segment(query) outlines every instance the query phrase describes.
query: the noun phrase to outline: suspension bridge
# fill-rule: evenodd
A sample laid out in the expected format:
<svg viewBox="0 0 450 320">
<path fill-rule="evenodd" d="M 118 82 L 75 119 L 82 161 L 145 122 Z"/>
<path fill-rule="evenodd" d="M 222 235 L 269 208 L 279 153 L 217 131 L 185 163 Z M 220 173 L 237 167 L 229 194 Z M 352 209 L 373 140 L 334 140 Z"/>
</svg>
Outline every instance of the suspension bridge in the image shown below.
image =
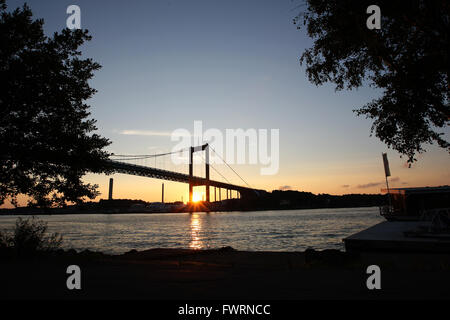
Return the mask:
<svg viewBox="0 0 450 320">
<path fill-rule="evenodd" d="M 200 146 L 192 147 L 171 152 L 149 155 L 112 155 L 108 161 L 108 165 L 114 172 L 179 182 L 189 184 L 189 202 L 193 202 L 193 188 L 197 186 L 205 186 L 206 201 L 211 202 L 211 188 L 214 188 L 214 201 L 217 201 L 217 195 L 216 191 L 218 188 L 219 201 L 221 201 L 222 188 L 226 190 L 227 200 L 231 194 L 232 191 L 236 191 L 238 198 L 246 198 L 262 196 L 266 191 L 252 188 L 208 143 Z M 156 167 L 156 158 L 177 154 L 181 154 L 186 151 L 189 153 L 189 172 L 188 174 L 170 170 L 161 169 Z M 214 167 L 210 163 L 210 148 L 223 162 L 246 186 L 233 184 Z M 205 173 L 204 177 L 194 175 L 194 152 L 204 152 Z M 210 167 L 226 181 L 213 180 L 210 176 Z M 132 163 L 150 159 L 155 159 L 155 166 Z"/>
</svg>

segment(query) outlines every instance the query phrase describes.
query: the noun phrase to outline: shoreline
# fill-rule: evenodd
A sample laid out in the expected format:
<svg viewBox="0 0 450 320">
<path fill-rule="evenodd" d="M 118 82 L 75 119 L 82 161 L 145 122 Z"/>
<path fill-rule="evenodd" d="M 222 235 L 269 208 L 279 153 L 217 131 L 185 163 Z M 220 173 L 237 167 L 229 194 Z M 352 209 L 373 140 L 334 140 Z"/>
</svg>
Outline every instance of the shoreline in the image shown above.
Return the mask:
<svg viewBox="0 0 450 320">
<path fill-rule="evenodd" d="M 238 251 L 228 246 L 217 249 L 200 250 L 190 249 L 166 249 L 158 248 L 139 251 L 132 250 L 123 254 L 111 255 L 90 251 L 76 252 L 72 250 L 60 251 L 51 256 L 29 259 L 0 259 L 0 265 L 4 271 L 0 276 L 3 288 L 0 298 L 7 299 L 38 298 L 43 299 L 151 299 L 162 300 L 185 299 L 345 299 L 418 299 L 429 298 L 450 299 L 450 254 L 405 254 L 377 252 L 354 254 L 332 249 L 319 251 L 310 249 L 296 252 Z M 82 288 L 79 292 L 67 290 L 65 286 L 67 276 L 66 271 L 67 265 L 79 265 L 83 276 Z M 379 265 L 382 271 L 382 290 L 372 291 L 366 288 L 366 267 L 372 264 Z"/>
<path fill-rule="evenodd" d="M 141 210 L 131 211 L 104 211 L 100 210 L 96 211 L 95 210 L 91 211 L 57 212 L 11 212 L 18 209 L 0 209 L 0 216 L 36 216 L 59 215 L 76 215 L 99 214 L 142 214 L 166 214 L 189 213 L 208 213 L 231 212 L 249 212 L 272 211 L 306 210 L 333 209 L 346 209 L 369 208 L 378 208 L 378 206 L 369 205 L 367 206 L 361 206 L 353 207 L 355 206 L 343 207 L 313 207 L 291 208 L 278 208 L 256 209 L 247 209 L 249 210 L 241 209 L 220 210 L 198 211 L 191 211 L 187 210 L 181 211 L 173 211 L 169 212 L 165 211 L 150 211 L 146 212 Z M 51 208 L 56 211 L 61 210 L 61 208 Z M 20 210 L 27 208 L 25 207 L 21 207 Z"/>
</svg>

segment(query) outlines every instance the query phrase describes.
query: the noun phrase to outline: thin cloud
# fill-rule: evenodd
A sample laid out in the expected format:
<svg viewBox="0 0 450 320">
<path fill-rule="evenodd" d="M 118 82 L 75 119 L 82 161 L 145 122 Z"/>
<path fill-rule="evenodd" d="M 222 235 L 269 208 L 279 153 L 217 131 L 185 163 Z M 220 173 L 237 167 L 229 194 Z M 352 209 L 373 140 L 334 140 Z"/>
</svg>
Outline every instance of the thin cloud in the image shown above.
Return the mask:
<svg viewBox="0 0 450 320">
<path fill-rule="evenodd" d="M 281 186 L 280 185 L 279 190 L 284 191 L 293 189 L 292 188 L 292 187 L 288 185 L 283 185 L 285 186 Z"/>
<path fill-rule="evenodd" d="M 172 132 L 167 131 L 163 131 L 143 130 L 123 130 L 119 132 L 119 133 L 123 135 L 145 136 L 171 136 L 172 134 Z"/>
<path fill-rule="evenodd" d="M 370 182 L 372 183 L 363 184 L 356 186 L 358 187 L 356 188 L 363 189 L 379 186 L 383 184 L 382 182 Z"/>
<path fill-rule="evenodd" d="M 340 186 L 343 188 L 348 188 L 351 186 L 347 184 Z"/>
<path fill-rule="evenodd" d="M 383 181 L 381 182 L 370 182 L 365 184 L 361 184 L 357 186 L 357 188 L 362 189 L 370 188 L 383 185 L 386 183 Z M 399 177 L 395 177 L 388 180 L 391 182 L 395 182 L 400 181 L 400 179 Z"/>
</svg>

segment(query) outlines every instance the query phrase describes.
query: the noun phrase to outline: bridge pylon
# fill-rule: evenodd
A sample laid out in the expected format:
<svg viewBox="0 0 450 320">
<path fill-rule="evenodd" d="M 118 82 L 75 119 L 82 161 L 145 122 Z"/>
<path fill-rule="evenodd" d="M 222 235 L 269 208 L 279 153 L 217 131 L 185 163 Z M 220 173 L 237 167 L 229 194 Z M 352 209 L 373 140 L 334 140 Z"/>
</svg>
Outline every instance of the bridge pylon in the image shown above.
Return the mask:
<svg viewBox="0 0 450 320">
<path fill-rule="evenodd" d="M 205 151 L 205 177 L 206 197 L 206 201 L 210 203 L 210 176 L 209 151 L 209 147 L 208 143 L 204 144 L 205 145 L 194 147 L 190 147 L 189 166 L 189 202 L 191 203 L 193 200 L 193 188 L 194 184 L 193 167 L 193 156 L 194 152 L 201 151 Z"/>
</svg>

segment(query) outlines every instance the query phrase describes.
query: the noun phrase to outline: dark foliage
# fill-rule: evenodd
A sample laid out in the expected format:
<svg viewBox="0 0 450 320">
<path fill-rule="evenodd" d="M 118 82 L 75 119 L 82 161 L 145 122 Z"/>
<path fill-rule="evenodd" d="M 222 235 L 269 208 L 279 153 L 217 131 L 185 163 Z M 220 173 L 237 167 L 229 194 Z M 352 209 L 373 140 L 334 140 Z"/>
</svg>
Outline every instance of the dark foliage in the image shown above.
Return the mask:
<svg viewBox="0 0 450 320">
<path fill-rule="evenodd" d="M 328 208 L 341 208 L 364 207 L 369 207 L 386 205 L 388 201 L 387 195 L 377 194 L 348 194 L 344 195 L 316 194 L 309 192 L 288 190 L 290 191 L 275 190 L 270 193 L 267 193 L 260 198 L 251 198 L 241 201 L 236 199 L 228 200 L 227 209 L 232 210 L 269 210 L 292 209 L 305 209 Z"/>
<path fill-rule="evenodd" d="M 292 191 L 283 191 L 275 190 L 267 197 L 267 201 L 275 207 L 304 208 L 334 208 L 357 207 L 379 206 L 384 204 L 388 201 L 386 195 L 376 194 L 349 194 L 340 196 L 327 194 L 320 194 L 316 195 L 310 192 Z"/>
<path fill-rule="evenodd" d="M 111 142 L 95 133 L 95 120 L 89 118 L 89 107 L 84 101 L 90 98 L 97 91 L 89 86 L 88 81 L 101 66 L 90 59 L 80 59 L 81 53 L 78 49 L 84 42 L 91 39 L 86 30 L 73 30 L 65 29 L 46 38 L 43 31 L 43 20 L 33 20 L 31 10 L 26 5 L 8 13 L 4 0 L 0 0 L 0 86 L 0 205 L 9 197 L 15 205 L 18 195 L 23 194 L 31 197 L 29 204 L 40 207 L 46 207 L 54 205 L 64 205 L 68 202 L 81 202 L 84 197 L 93 198 L 98 195 L 97 186 L 83 183 L 81 178 L 88 171 L 97 173 L 105 172 L 104 161 L 109 155 L 102 149 Z"/>
<path fill-rule="evenodd" d="M 449 91 L 449 60 L 450 2 L 446 0 L 431 1 L 425 0 L 402 1 L 382 0 L 374 2 L 370 0 L 307 0 L 304 9 L 294 20 L 300 29 L 305 26 L 308 34 L 314 41 L 313 46 L 302 53 L 301 63 L 306 65 L 306 71 L 310 81 L 317 85 L 332 81 L 336 86 L 336 90 L 358 88 L 365 82 L 383 90 L 383 95 L 354 112 L 373 119 L 372 132 L 382 141 L 408 158 L 409 163 L 416 161 L 415 154 L 424 152 L 424 145 L 428 143 L 436 143 L 450 152 L 450 145 L 437 130 L 448 127 L 450 118 Z M 367 6 L 377 4 L 381 10 L 381 30 L 369 30 L 366 25 L 366 21 L 369 16 L 366 12 Z"/>
<path fill-rule="evenodd" d="M 18 218 L 16 222 L 14 231 L 12 233 L 4 232 L 0 232 L 0 251 L 14 251 L 15 255 L 23 257 L 26 256 L 32 256 L 39 252 L 48 252 L 55 251 L 60 248 L 62 241 L 62 237 L 57 233 L 47 234 L 47 224 L 41 220 L 37 219 L 34 217 L 30 219 L 26 219 Z"/>
</svg>

